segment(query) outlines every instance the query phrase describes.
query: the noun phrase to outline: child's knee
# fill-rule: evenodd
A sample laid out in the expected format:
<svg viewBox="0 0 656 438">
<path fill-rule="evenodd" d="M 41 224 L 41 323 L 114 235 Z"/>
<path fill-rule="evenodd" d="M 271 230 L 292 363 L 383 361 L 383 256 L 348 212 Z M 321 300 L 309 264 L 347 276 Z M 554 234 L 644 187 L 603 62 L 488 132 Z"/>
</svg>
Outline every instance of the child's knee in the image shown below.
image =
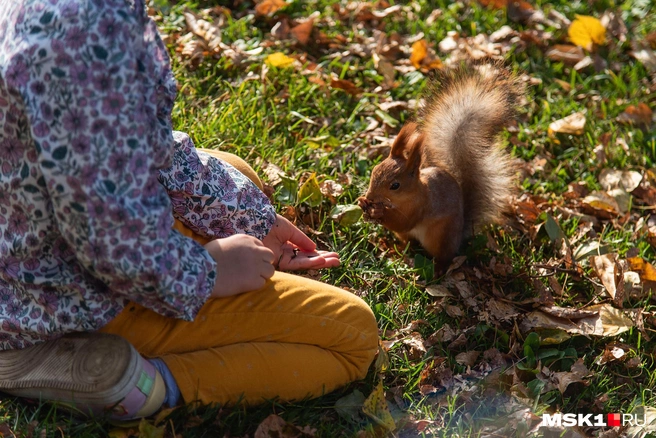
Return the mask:
<svg viewBox="0 0 656 438">
<path fill-rule="evenodd" d="M 357 340 L 348 345 L 350 355 L 352 359 L 351 363 L 354 365 L 356 374 L 358 379 L 364 378 L 378 350 L 379 344 L 379 336 L 377 322 L 371 308 L 362 300 L 354 296 L 349 323 L 353 326 L 357 333 Z"/>
<path fill-rule="evenodd" d="M 204 149 L 199 149 L 200 151 L 226 162 L 231 165 L 251 180 L 261 191 L 263 188 L 263 184 L 254 169 L 244 160 L 238 156 L 228 152 L 216 150 Z"/>
</svg>

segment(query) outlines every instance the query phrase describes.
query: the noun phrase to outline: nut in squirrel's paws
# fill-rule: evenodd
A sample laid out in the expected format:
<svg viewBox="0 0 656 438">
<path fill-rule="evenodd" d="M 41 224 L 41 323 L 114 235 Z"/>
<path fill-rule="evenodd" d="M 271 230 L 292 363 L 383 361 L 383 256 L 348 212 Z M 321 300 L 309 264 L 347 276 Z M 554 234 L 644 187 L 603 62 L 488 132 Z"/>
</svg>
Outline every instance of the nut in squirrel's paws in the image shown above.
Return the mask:
<svg viewBox="0 0 656 438">
<path fill-rule="evenodd" d="M 363 216 L 366 221 L 377 223 L 381 223 L 380 222 L 384 215 L 385 209 L 385 205 L 381 202 L 375 203 L 365 197 L 359 197 L 357 200 L 358 204 L 363 211 Z"/>
</svg>

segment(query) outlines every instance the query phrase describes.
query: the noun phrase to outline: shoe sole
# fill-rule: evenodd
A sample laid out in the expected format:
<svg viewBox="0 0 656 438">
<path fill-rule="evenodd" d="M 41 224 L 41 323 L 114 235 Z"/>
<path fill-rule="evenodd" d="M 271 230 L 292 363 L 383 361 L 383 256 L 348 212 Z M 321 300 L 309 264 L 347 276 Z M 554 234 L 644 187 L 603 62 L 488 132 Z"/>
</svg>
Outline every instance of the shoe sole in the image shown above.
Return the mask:
<svg viewBox="0 0 656 438">
<path fill-rule="evenodd" d="M 15 396 L 62 402 L 96 413 L 102 412 L 104 408 L 120 402 L 135 385 L 140 375 L 141 367 L 141 357 L 131 344 L 119 336 L 100 333 L 81 333 L 68 335 L 52 341 L 44 342 L 22 350 L 10 350 L 0 351 L 0 390 Z"/>
</svg>

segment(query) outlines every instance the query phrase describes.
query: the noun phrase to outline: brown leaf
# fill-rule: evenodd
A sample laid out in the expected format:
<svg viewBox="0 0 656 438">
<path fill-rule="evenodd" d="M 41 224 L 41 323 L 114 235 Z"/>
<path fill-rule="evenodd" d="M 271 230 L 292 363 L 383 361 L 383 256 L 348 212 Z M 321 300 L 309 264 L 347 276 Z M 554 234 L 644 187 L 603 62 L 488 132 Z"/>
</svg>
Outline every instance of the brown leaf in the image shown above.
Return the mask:
<svg viewBox="0 0 656 438">
<path fill-rule="evenodd" d="M 409 336 L 402 340 L 403 344 L 409 347 L 408 351 L 408 355 L 411 360 L 418 360 L 422 358 L 426 354 L 427 350 L 424 346 L 424 341 L 420 334 L 416 332 L 414 332 Z"/>
<path fill-rule="evenodd" d="M 255 7 L 256 15 L 264 16 L 265 15 L 272 15 L 287 4 L 284 0 L 261 0 Z"/>
<path fill-rule="evenodd" d="M 541 213 L 540 209 L 536 205 L 535 201 L 532 198 L 527 200 L 513 203 L 515 211 L 515 213 L 518 217 L 523 223 L 528 225 L 532 225 L 536 223 L 538 217 Z"/>
<path fill-rule="evenodd" d="M 571 368 L 571 372 L 557 372 L 553 374 L 557 381 L 557 385 L 560 392 L 564 393 L 569 385 L 573 383 L 582 383 L 586 386 L 588 384 L 587 379 L 591 374 L 583 362 L 583 358 L 580 358 Z"/>
<path fill-rule="evenodd" d="M 621 122 L 626 123 L 640 125 L 645 125 L 647 126 L 651 124 L 653 112 L 646 103 L 641 103 L 636 106 L 632 105 L 628 106 L 623 113 L 618 116 L 617 120 Z"/>
<path fill-rule="evenodd" d="M 587 196 L 583 199 L 582 204 L 586 213 L 591 214 L 597 217 L 604 219 L 612 218 L 618 215 L 621 209 L 616 199 L 606 193 L 596 191 Z"/>
<path fill-rule="evenodd" d="M 532 19 L 537 15 L 542 15 L 542 13 L 536 10 L 529 2 L 523 1 L 512 0 L 508 1 L 507 10 L 508 18 L 512 21 L 522 23 L 528 22 Z"/>
<path fill-rule="evenodd" d="M 302 429 L 292 424 L 287 422 L 282 418 L 274 414 L 271 414 L 264 420 L 260 424 L 254 434 L 254 438 L 310 438 L 315 437 L 316 429 L 310 429 L 307 425 Z"/>
<path fill-rule="evenodd" d="M 573 320 L 597 316 L 599 311 L 595 310 L 590 310 L 570 308 L 561 307 L 552 305 L 553 306 L 542 306 L 539 310 L 547 314 L 555 316 L 559 318 L 565 318 Z"/>
<path fill-rule="evenodd" d="M 348 80 L 336 79 L 332 78 L 330 83 L 330 87 L 343 90 L 349 94 L 356 96 L 362 93 L 362 90 L 359 88 L 352 82 Z"/>
<path fill-rule="evenodd" d="M 453 297 L 454 295 L 443 285 L 437 285 L 433 284 L 435 285 L 428 285 L 426 288 L 426 292 L 430 295 L 434 297 L 442 298 L 447 297 Z"/>
<path fill-rule="evenodd" d="M 470 367 L 474 366 L 480 354 L 480 351 L 469 351 L 467 352 L 460 353 L 455 356 L 456 363 Z"/>
<path fill-rule="evenodd" d="M 618 261 L 618 255 L 614 253 L 610 254 L 606 254 L 590 257 L 590 263 L 596 275 L 601 281 L 610 297 L 617 303 L 622 297 L 618 296 L 616 301 L 616 297 L 618 290 L 618 285 L 621 289 L 622 269 Z"/>
<path fill-rule="evenodd" d="M 427 362 L 420 374 L 419 385 L 425 387 L 422 393 L 430 391 L 434 392 L 440 387 L 447 389 L 453 386 L 454 383 L 452 370 L 445 366 L 445 358 L 441 357 L 437 357 L 433 361 Z"/>
<path fill-rule="evenodd" d="M 466 344 L 468 340 L 467 336 L 463 333 L 461 333 L 458 337 L 447 346 L 447 349 L 452 350 L 458 349 Z"/>
<path fill-rule="evenodd" d="M 508 6 L 509 0 L 478 0 L 481 5 L 485 7 L 491 7 L 495 9 L 502 9 Z"/>
<path fill-rule="evenodd" d="M 455 338 L 456 334 L 454 330 L 447 324 L 444 324 L 441 328 L 427 338 L 425 345 L 429 347 L 441 342 L 446 342 L 450 341 Z"/>
<path fill-rule="evenodd" d="M 212 52 L 219 52 L 221 49 L 222 38 L 220 29 L 211 23 L 203 19 L 198 18 L 198 16 L 193 14 L 190 12 L 185 12 L 184 15 L 187 26 L 190 31 L 201 38 L 206 42 L 208 50 Z"/>
<path fill-rule="evenodd" d="M 0 423 L 0 437 L 5 438 L 15 438 L 16 436 L 15 434 L 6 423 Z"/>
<path fill-rule="evenodd" d="M 305 46 L 308 42 L 312 33 L 314 21 L 312 17 L 304 22 L 292 28 L 290 32 L 294 37 L 298 41 Z"/>
<path fill-rule="evenodd" d="M 273 27 L 270 32 L 272 36 L 279 40 L 282 40 L 287 38 L 289 34 L 290 29 L 289 22 L 287 18 L 283 18 L 282 20 L 277 22 Z"/>
<path fill-rule="evenodd" d="M 494 299 L 490 299 L 485 302 L 486 309 L 494 320 L 501 322 L 510 320 L 521 313 L 512 305 L 508 303 Z"/>
<path fill-rule="evenodd" d="M 282 178 L 287 176 L 285 172 L 278 166 L 272 163 L 266 163 L 263 165 L 262 170 L 264 174 L 268 179 L 270 184 L 274 187 L 282 182 Z"/>
<path fill-rule="evenodd" d="M 556 44 L 546 52 L 547 57 L 552 60 L 556 61 L 560 61 L 564 63 L 572 66 L 577 64 L 582 61 L 586 57 L 582 48 L 574 45 Z"/>
<path fill-rule="evenodd" d="M 394 87 L 394 82 L 396 71 L 392 63 L 385 58 L 376 53 L 375 52 L 372 56 L 376 70 L 382 75 L 384 79 L 383 86 L 388 89 Z"/>
<path fill-rule="evenodd" d="M 205 42 L 197 39 L 187 39 L 185 40 L 184 36 L 180 41 L 181 45 L 179 52 L 183 59 L 188 59 L 192 68 L 197 67 L 204 57 L 207 47 Z M 187 34 L 191 36 L 193 34 Z"/>
<path fill-rule="evenodd" d="M 611 362 L 619 361 L 623 361 L 627 359 L 627 352 L 632 347 L 625 345 L 616 343 L 613 343 L 606 345 L 604 351 L 595 361 L 596 364 L 601 365 Z"/>
<path fill-rule="evenodd" d="M 447 305 L 446 307 L 445 305 L 445 310 L 450 317 L 455 318 L 459 318 L 463 316 L 464 314 L 461 308 L 457 306 L 451 305 Z"/>
<path fill-rule="evenodd" d="M 523 332 L 527 332 L 534 329 L 560 329 L 572 334 L 603 336 L 614 336 L 629 330 L 634 326 L 635 311 L 623 310 L 616 309 L 608 304 L 591 306 L 577 311 L 582 312 L 587 312 L 591 311 L 596 312 L 596 315 L 588 316 L 573 320 L 573 318 L 563 318 L 550 315 L 541 311 L 535 311 L 526 315 L 525 319 L 521 322 L 520 327 Z M 577 312 L 573 308 L 571 312 Z"/>
</svg>

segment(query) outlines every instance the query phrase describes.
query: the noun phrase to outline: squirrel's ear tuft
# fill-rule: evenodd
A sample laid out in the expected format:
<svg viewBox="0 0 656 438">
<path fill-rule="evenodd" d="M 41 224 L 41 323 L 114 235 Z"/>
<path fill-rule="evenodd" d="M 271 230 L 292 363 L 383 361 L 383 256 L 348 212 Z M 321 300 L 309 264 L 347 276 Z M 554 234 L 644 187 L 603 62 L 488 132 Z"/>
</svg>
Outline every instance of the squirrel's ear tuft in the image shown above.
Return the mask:
<svg viewBox="0 0 656 438">
<path fill-rule="evenodd" d="M 409 122 L 405 124 L 395 140 L 390 153 L 390 156 L 402 159 L 406 161 L 405 168 L 413 172 L 418 169 L 421 163 L 422 147 L 424 140 L 424 135 L 415 122 Z"/>
<path fill-rule="evenodd" d="M 410 152 L 410 149 L 413 145 L 413 137 L 420 135 L 417 124 L 413 122 L 407 122 L 402 128 L 395 140 L 392 146 L 390 153 L 390 157 L 406 158 Z"/>
</svg>

